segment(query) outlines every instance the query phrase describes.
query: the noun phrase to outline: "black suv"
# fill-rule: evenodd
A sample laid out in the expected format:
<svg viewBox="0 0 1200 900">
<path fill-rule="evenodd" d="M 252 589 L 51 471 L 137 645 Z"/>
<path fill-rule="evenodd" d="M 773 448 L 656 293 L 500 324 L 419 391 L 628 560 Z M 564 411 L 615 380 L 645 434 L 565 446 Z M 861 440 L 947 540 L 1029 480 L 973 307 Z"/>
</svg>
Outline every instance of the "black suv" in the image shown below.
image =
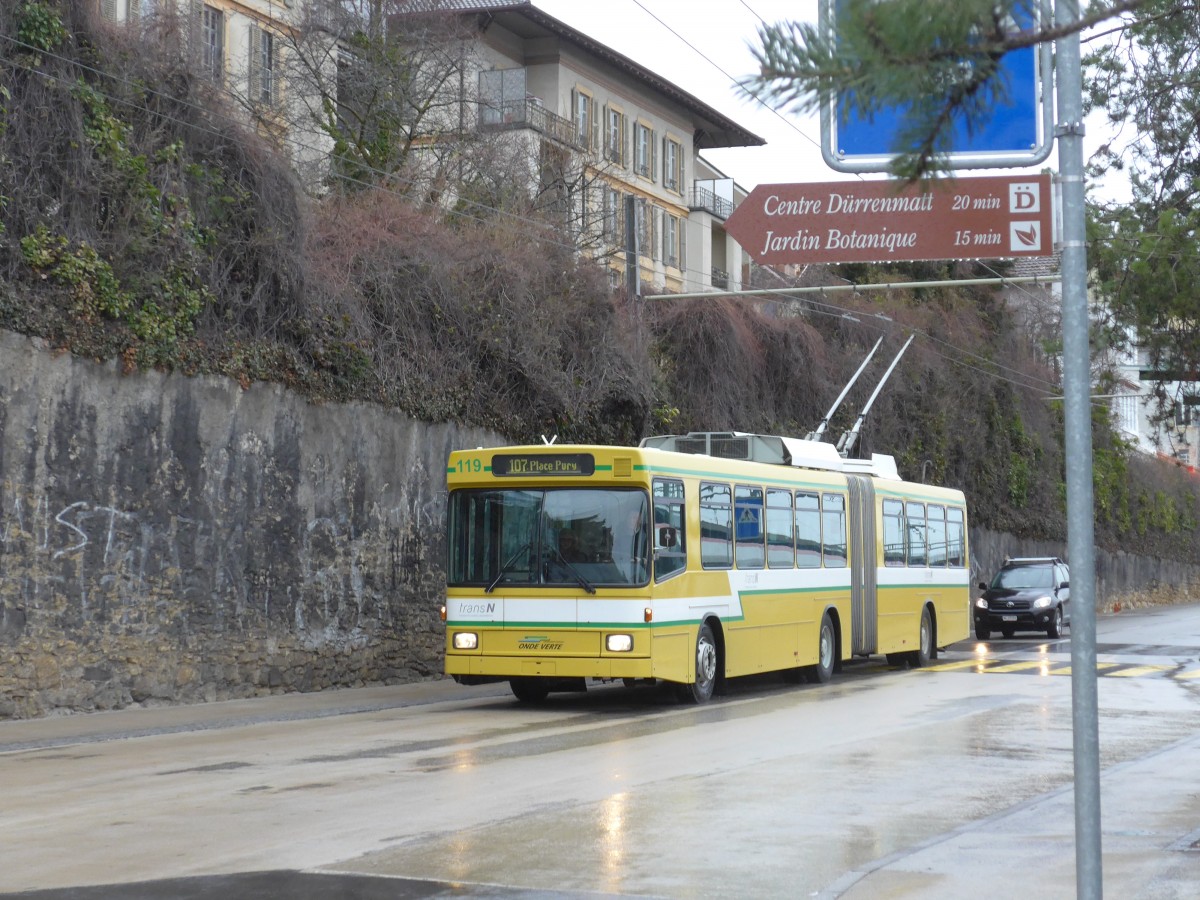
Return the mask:
<svg viewBox="0 0 1200 900">
<path fill-rule="evenodd" d="M 975 636 L 980 640 L 988 640 L 993 630 L 998 630 L 1007 638 L 1019 630 L 1043 630 L 1052 638 L 1059 638 L 1070 619 L 1068 566 L 1058 557 L 1008 559 L 990 583 L 980 583 L 981 596 L 974 603 Z"/>
</svg>

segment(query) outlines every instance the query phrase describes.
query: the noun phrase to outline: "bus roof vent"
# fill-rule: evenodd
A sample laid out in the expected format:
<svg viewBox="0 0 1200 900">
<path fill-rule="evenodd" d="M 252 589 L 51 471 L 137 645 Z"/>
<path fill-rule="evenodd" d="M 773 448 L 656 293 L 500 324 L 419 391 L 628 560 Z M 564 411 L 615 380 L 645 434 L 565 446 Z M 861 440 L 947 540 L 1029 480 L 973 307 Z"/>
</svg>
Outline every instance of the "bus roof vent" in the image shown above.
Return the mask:
<svg viewBox="0 0 1200 900">
<path fill-rule="evenodd" d="M 644 438 L 639 445 L 643 447 L 732 459 L 739 459 L 793 467 L 845 472 L 886 479 L 900 480 L 894 457 L 873 453 L 870 460 L 846 459 L 841 456 L 833 444 L 813 440 L 735 432 L 692 432 L 685 435 L 663 435 Z"/>
<path fill-rule="evenodd" d="M 709 435 L 710 446 L 709 455 L 723 458 L 736 459 L 751 459 L 748 436 L 730 434 L 714 433 Z"/>
<path fill-rule="evenodd" d="M 673 449 L 679 452 L 694 454 L 708 455 L 708 441 L 702 436 L 697 438 L 686 436 L 671 437 L 674 441 L 674 446 L 664 446 L 663 449 Z M 644 440 L 642 445 L 646 445 Z"/>
</svg>

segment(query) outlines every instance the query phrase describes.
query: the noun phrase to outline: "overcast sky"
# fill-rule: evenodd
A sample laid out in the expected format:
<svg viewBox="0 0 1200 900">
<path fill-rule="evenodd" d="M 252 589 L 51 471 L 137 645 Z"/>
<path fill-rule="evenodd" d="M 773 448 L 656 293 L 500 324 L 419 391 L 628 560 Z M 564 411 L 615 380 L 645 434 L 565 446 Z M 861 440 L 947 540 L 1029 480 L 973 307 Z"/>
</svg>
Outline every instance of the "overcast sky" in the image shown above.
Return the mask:
<svg viewBox="0 0 1200 900">
<path fill-rule="evenodd" d="M 765 22 L 794 21 L 816 22 L 819 0 L 589 0 L 533 0 L 534 4 L 569 25 L 598 40 L 672 82 L 766 140 L 767 146 L 703 152 L 706 158 L 749 191 L 759 184 L 854 180 L 858 176 L 830 170 L 821 156 L 818 118 L 774 110 L 741 96 L 733 85 L 757 69 L 749 45 L 758 45 L 757 29 Z M 1087 150 L 1099 145 L 1099 116 L 1088 119 Z M 966 170 L 962 175 L 1023 174 L 1043 167 L 1003 171 Z M 1104 190 L 1105 194 L 1126 193 L 1118 185 Z M 1057 169 L 1055 154 L 1042 166 Z"/>
<path fill-rule="evenodd" d="M 855 177 L 831 171 L 821 158 L 818 120 L 774 111 L 738 95 L 731 81 L 745 78 L 757 68 L 748 45 L 757 41 L 757 28 L 762 24 L 791 19 L 816 21 L 818 0 L 606 0 L 597 3 L 580 0 L 534 0 L 535 5 L 674 83 L 767 141 L 766 147 L 704 151 L 705 157 L 748 190 L 759 184 L 838 180 Z"/>
</svg>

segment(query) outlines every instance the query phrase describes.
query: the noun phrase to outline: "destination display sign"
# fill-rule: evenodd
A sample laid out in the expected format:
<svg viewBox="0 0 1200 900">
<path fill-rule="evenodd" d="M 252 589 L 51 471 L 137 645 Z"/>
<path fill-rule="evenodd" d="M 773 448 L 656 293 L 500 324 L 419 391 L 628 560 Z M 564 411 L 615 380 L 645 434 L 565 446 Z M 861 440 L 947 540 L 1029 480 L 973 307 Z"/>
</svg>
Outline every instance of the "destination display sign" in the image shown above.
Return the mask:
<svg viewBox="0 0 1200 900">
<path fill-rule="evenodd" d="M 894 180 L 760 185 L 738 206 L 726 222 L 726 230 L 759 264 L 772 265 L 1050 256 L 1053 252 L 1053 229 L 1051 177 L 1046 174 L 1030 176 L 1000 176 L 942 179 L 928 186 L 904 185 Z"/>
<path fill-rule="evenodd" d="M 498 476 L 549 477 L 570 476 L 591 476 L 595 469 L 594 457 L 590 454 L 497 454 L 492 457 L 492 474 Z"/>
</svg>

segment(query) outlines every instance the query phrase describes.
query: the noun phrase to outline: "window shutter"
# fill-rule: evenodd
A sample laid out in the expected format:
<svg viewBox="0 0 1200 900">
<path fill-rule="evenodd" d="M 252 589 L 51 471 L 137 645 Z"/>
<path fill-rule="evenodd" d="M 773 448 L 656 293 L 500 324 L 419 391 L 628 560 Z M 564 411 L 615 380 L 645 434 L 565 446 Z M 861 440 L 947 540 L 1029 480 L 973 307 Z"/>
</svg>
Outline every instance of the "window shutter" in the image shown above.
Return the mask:
<svg viewBox="0 0 1200 900">
<path fill-rule="evenodd" d="M 600 117 L 596 114 L 596 110 L 594 101 L 589 101 L 589 105 L 591 109 L 591 120 L 592 132 L 591 149 L 597 153 L 601 152 L 602 142 L 602 123 Z"/>
<path fill-rule="evenodd" d="M 651 181 L 657 182 L 657 168 L 658 150 L 655 132 L 651 129 L 649 142 L 650 158 L 650 171 L 649 173 Z"/>
<path fill-rule="evenodd" d="M 681 272 L 686 272 L 687 246 L 687 229 L 688 217 L 681 217 L 679 227 L 679 262 L 678 266 Z"/>
<path fill-rule="evenodd" d="M 115 22 L 117 19 L 117 0 L 102 0 L 101 7 L 101 13 L 103 18 L 108 21 Z"/>
<path fill-rule="evenodd" d="M 655 259 L 660 259 L 660 254 L 659 250 L 660 246 L 661 219 L 662 211 L 652 207 L 651 214 L 651 257 Z"/>
<path fill-rule="evenodd" d="M 603 136 L 603 143 L 599 148 L 606 158 L 611 158 L 612 149 L 611 145 L 612 141 L 610 121 L 610 110 L 608 104 L 603 105 L 603 121 L 604 125 Z"/>
<path fill-rule="evenodd" d="M 575 89 L 571 89 L 570 96 L 570 119 L 574 126 L 576 134 L 576 143 L 583 143 L 584 135 L 580 134 L 579 123 L 579 116 L 578 93 Z"/>
<path fill-rule="evenodd" d="M 250 102 L 256 104 L 261 101 L 262 83 L 261 60 L 261 39 L 260 29 L 254 25 L 248 25 L 248 44 L 249 48 L 248 63 L 248 90 Z"/>
<path fill-rule="evenodd" d="M 622 165 L 628 167 L 630 159 L 629 142 L 629 134 L 628 121 L 626 117 L 622 115 L 621 126 L 621 141 L 622 145 L 621 150 L 621 159 Z"/>
</svg>

